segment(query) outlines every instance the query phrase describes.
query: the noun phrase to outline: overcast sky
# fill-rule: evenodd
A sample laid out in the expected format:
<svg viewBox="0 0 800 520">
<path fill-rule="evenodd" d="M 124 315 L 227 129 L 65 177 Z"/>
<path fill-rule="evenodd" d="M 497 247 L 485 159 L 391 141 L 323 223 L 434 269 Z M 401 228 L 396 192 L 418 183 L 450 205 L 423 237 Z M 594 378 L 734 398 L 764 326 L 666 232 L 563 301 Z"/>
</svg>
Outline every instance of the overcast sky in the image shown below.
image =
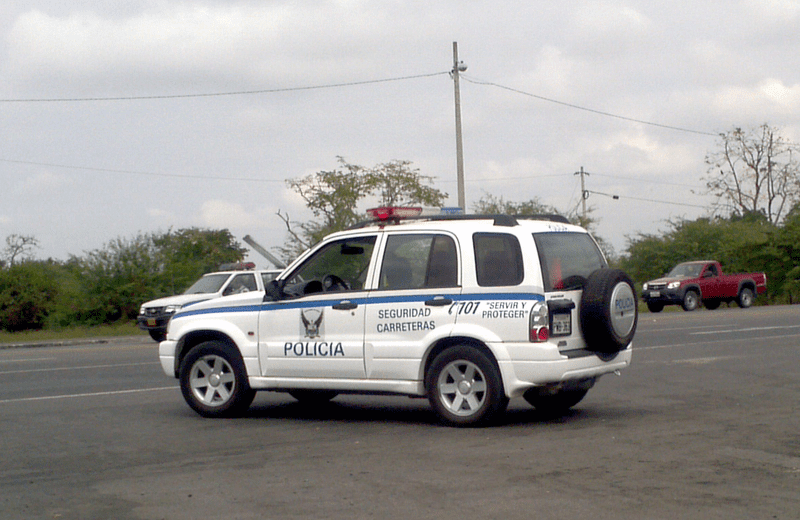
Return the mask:
<svg viewBox="0 0 800 520">
<path fill-rule="evenodd" d="M 703 217 L 710 199 L 704 195 L 705 155 L 719 147 L 718 133 L 770 123 L 792 142 L 800 142 L 800 2 L 793 0 L 412 1 L 342 1 L 3 0 L 0 15 L 0 240 L 11 234 L 34 235 L 41 245 L 35 256 L 62 259 L 101 248 L 114 238 L 187 227 L 228 228 L 239 240 L 248 233 L 270 249 L 286 240 L 278 209 L 298 221 L 311 217 L 284 181 L 337 167 L 337 155 L 362 166 L 408 159 L 457 205 L 453 67 L 453 41 L 468 68 L 460 81 L 467 207 L 487 194 L 513 201 L 539 200 L 568 213 L 580 205 L 580 178 L 574 174 L 583 166 L 598 234 L 623 253 L 628 238 L 665 229 L 668 219 Z"/>
</svg>

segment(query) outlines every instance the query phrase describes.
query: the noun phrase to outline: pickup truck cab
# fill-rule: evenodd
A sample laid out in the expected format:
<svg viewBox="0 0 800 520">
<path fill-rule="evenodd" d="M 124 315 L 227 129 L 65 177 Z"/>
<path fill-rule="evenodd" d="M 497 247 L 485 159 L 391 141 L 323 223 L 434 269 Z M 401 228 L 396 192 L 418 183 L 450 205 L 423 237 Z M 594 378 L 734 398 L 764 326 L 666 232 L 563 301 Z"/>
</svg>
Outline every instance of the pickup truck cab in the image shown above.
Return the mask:
<svg viewBox="0 0 800 520">
<path fill-rule="evenodd" d="M 280 274 L 281 270 L 254 270 L 255 264 L 248 262 L 246 263 L 223 264 L 221 267 L 226 270 L 207 274 L 199 279 L 182 294 L 164 297 L 143 303 L 137 317 L 137 326 L 141 329 L 147 331 L 153 340 L 159 342 L 166 339 L 167 325 L 175 313 L 182 308 L 199 302 L 230 295 L 253 291 L 260 292 L 262 297 L 266 285 Z"/>
<path fill-rule="evenodd" d="M 692 311 L 700 307 L 701 302 L 708 309 L 712 310 L 718 308 L 722 302 L 735 302 L 742 308 L 750 307 L 758 294 L 763 294 L 766 290 L 766 277 L 765 273 L 724 274 L 718 261 L 706 260 L 680 263 L 662 278 L 651 280 L 643 284 L 642 297 L 651 312 L 659 312 L 667 305 L 681 305 L 685 311 Z"/>
</svg>

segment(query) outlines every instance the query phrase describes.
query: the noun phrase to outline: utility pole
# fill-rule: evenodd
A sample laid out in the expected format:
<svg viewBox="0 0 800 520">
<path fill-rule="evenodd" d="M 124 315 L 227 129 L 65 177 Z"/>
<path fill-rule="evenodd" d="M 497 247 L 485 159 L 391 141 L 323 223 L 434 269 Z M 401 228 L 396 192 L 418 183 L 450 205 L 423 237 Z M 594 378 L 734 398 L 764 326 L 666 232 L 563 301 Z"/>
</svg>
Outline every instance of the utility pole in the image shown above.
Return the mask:
<svg viewBox="0 0 800 520">
<path fill-rule="evenodd" d="M 466 213 L 463 155 L 461 119 L 460 97 L 459 72 L 467 71 L 467 66 L 458 60 L 458 53 L 457 42 L 453 42 L 453 68 L 451 72 L 454 81 L 455 101 L 455 114 L 456 136 L 458 201 L 458 205 L 464 213 Z"/>
<path fill-rule="evenodd" d="M 589 194 L 585 187 L 585 176 L 589 175 L 587 171 L 586 173 L 583 166 L 581 166 L 580 171 L 575 173 L 575 175 L 580 175 L 581 185 L 582 209 L 582 218 L 583 220 L 582 225 L 585 225 L 587 217 L 587 210 L 586 201 L 589 195 Z"/>
</svg>

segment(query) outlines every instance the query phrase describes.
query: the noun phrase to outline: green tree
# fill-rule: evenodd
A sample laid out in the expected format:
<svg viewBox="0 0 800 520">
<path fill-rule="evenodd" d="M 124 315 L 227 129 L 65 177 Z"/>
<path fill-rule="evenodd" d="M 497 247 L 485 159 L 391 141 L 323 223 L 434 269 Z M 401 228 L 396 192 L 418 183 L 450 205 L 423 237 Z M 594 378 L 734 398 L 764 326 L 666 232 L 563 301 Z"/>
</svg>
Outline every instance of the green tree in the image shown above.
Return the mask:
<svg viewBox="0 0 800 520">
<path fill-rule="evenodd" d="M 784 139 L 776 128 L 764 124 L 750 131 L 737 128 L 720 135 L 719 149 L 707 155 L 705 160 L 708 166 L 706 184 L 708 192 L 717 197 L 717 210 L 724 213 L 744 216 L 748 214 L 762 214 L 770 224 L 778 224 L 787 210 L 800 200 L 800 165 L 797 160 L 800 146 Z"/>
<path fill-rule="evenodd" d="M 247 251 L 227 229 L 212 230 L 193 227 L 168 232 L 152 236 L 157 275 L 156 280 L 157 296 L 176 294 L 184 290 L 204 274 L 218 269 L 221 264 L 242 261 Z"/>
<path fill-rule="evenodd" d="M 768 288 L 778 302 L 791 304 L 800 302 L 800 205 L 795 205 L 787 214 L 781 226 L 772 232 L 768 245 L 755 252 L 758 256 L 763 265 L 768 277 Z"/>
<path fill-rule="evenodd" d="M 503 197 L 499 197 L 485 193 L 478 201 L 473 204 L 472 209 L 475 214 L 485 214 L 490 215 L 494 214 L 517 215 L 536 215 L 559 214 L 559 211 L 553 207 L 542 203 L 538 198 L 534 198 L 527 201 L 519 202 L 505 200 Z"/>
<path fill-rule="evenodd" d="M 662 276 L 678 263 L 693 260 L 718 260 L 727 272 L 768 271 L 767 267 L 776 227 L 768 223 L 763 216 L 751 215 L 744 218 L 735 217 L 727 218 L 715 217 L 673 221 L 669 223 L 671 229 L 661 234 L 645 234 L 629 240 L 627 252 L 620 260 L 620 266 L 639 283 Z M 773 293 L 780 289 L 773 284 L 767 288 Z"/>
<path fill-rule="evenodd" d="M 80 280 L 83 299 L 75 315 L 77 321 L 91 324 L 108 323 L 123 319 L 134 319 L 142 302 L 155 298 L 180 292 L 205 273 L 218 269 L 220 263 L 241 261 L 246 251 L 227 230 L 207 230 L 195 228 L 190 228 L 158 234 L 140 234 L 130 239 L 118 238 L 109 242 L 104 248 L 89 252 L 82 258 L 72 257 L 69 263 L 71 269 Z"/>
<path fill-rule="evenodd" d="M 12 266 L 21 260 L 29 259 L 33 255 L 33 250 L 39 246 L 38 240 L 34 236 L 26 235 L 13 234 L 6 237 L 6 247 L 4 248 L 0 257 L 0 268 L 4 265 Z"/>
<path fill-rule="evenodd" d="M 151 295 L 159 268 L 156 251 L 151 236 L 141 234 L 131 239 L 117 238 L 106 244 L 104 248 L 88 252 L 84 258 L 71 258 L 70 263 L 78 269 L 84 293 L 84 300 L 77 317 L 82 322 L 90 324 L 110 323 L 123 318 L 130 319 L 135 318 L 140 304 Z"/>
<path fill-rule="evenodd" d="M 348 228 L 365 218 L 365 210 L 362 206 L 366 200 L 374 200 L 376 206 L 407 205 L 441 206 L 448 195 L 431 186 L 433 178 L 422 174 L 407 161 L 396 160 L 369 168 L 349 163 L 343 157 L 337 157 L 340 166 L 332 170 L 324 170 L 302 178 L 287 181 L 288 186 L 301 196 L 314 218 L 307 222 L 292 222 L 288 216 L 279 211 L 278 215 L 286 224 L 288 236 L 286 243 L 279 250 L 286 261 L 291 260 L 330 233 Z"/>
<path fill-rule="evenodd" d="M 563 215 L 560 211 L 554 207 L 543 203 L 537 197 L 526 201 L 518 202 L 505 200 L 504 198 L 485 193 L 477 202 L 473 204 L 472 209 L 475 214 L 500 214 L 525 216 L 544 215 Z M 575 214 L 566 216 L 571 223 L 586 228 L 594 237 L 609 262 L 616 262 L 617 257 L 612 245 L 594 233 L 595 220 L 589 217 L 584 218 Z"/>
<path fill-rule="evenodd" d="M 17 331 L 42 328 L 54 306 L 57 293 L 57 279 L 47 262 L 26 261 L 17 263 L 5 269 L 0 269 L 0 329 L 12 331 Z"/>
</svg>

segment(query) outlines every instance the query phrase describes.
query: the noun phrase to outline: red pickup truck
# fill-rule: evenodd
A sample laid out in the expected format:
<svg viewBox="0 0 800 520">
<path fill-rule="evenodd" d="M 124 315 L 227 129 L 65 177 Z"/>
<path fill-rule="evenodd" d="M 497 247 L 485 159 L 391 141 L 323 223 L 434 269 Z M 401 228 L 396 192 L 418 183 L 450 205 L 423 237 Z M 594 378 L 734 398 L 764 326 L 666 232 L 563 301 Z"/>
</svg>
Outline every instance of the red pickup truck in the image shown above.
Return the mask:
<svg viewBox="0 0 800 520">
<path fill-rule="evenodd" d="M 678 264 L 664 277 L 644 283 L 642 297 L 651 312 L 660 312 L 665 305 L 680 304 L 686 312 L 697 309 L 701 302 L 708 309 L 717 309 L 722 302 L 736 301 L 740 307 L 745 308 L 751 306 L 756 296 L 766 291 L 766 275 L 762 273 L 734 274 L 724 275 L 718 261 L 693 261 Z"/>
</svg>

